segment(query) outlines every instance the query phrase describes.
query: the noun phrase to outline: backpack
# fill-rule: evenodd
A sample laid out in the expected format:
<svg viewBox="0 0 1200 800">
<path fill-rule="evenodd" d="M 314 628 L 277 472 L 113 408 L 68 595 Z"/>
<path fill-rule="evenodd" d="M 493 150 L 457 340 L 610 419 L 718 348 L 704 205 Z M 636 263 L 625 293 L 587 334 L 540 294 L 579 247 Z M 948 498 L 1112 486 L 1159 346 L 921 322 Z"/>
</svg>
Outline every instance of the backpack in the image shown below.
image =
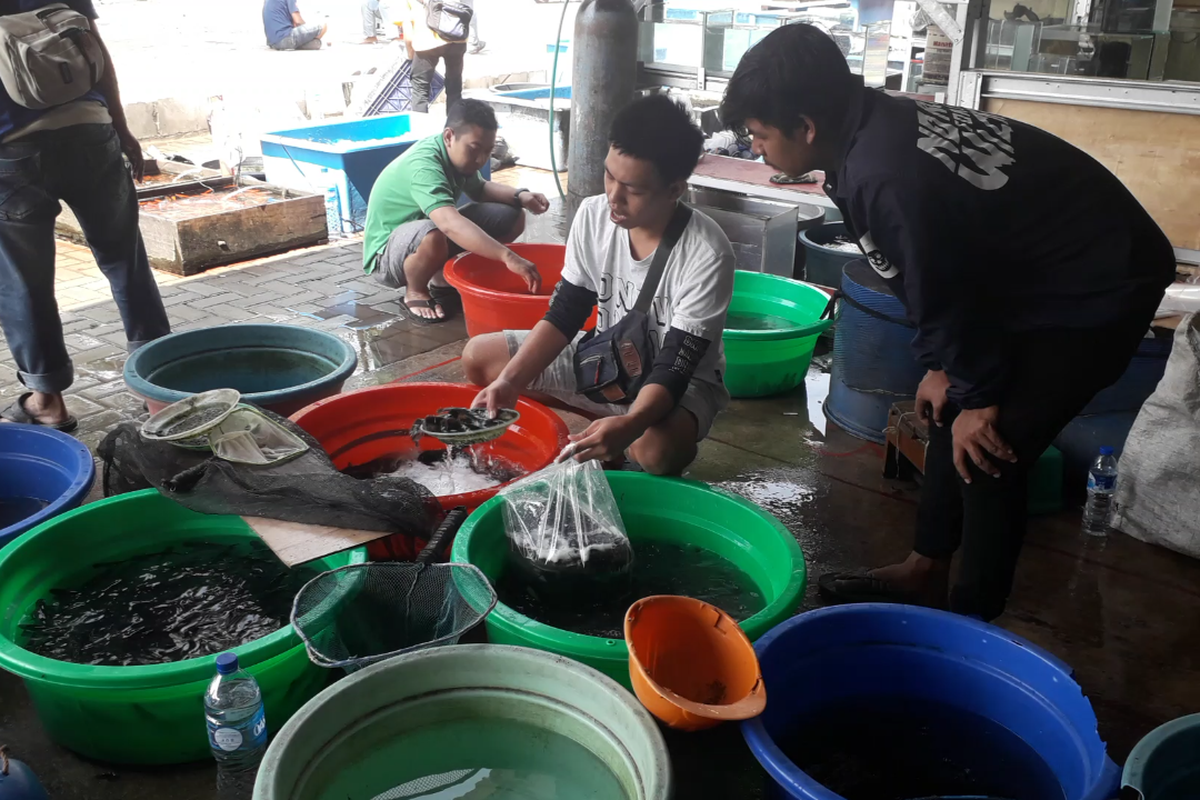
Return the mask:
<svg viewBox="0 0 1200 800">
<path fill-rule="evenodd" d="M 429 28 L 445 41 L 451 43 L 465 42 L 469 37 L 470 26 L 474 12 L 471 6 L 458 0 L 422 0 L 426 8 L 426 23 Z"/>
<path fill-rule="evenodd" d="M 66 104 L 82 97 L 98 85 L 103 76 L 106 65 L 103 49 L 86 16 L 62 3 L 55 3 L 36 10 L 0 16 L 0 80 L 11 99 L 25 108 L 40 110 Z"/>
</svg>

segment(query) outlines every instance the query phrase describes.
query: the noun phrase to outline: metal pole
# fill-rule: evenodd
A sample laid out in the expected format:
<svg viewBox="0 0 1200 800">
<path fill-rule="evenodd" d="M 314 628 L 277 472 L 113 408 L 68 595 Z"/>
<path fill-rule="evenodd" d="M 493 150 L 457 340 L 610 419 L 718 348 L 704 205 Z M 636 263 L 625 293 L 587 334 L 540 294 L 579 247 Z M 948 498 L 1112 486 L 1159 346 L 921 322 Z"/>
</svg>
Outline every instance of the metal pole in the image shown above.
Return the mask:
<svg viewBox="0 0 1200 800">
<path fill-rule="evenodd" d="M 585 0 L 577 15 L 572 43 L 573 57 L 571 120 L 568 167 L 569 181 L 567 204 L 568 220 L 572 221 L 581 202 L 588 197 L 604 193 L 604 163 L 608 150 L 608 132 L 615 114 L 632 100 L 636 86 L 638 47 L 638 20 L 631 0 Z"/>
</svg>

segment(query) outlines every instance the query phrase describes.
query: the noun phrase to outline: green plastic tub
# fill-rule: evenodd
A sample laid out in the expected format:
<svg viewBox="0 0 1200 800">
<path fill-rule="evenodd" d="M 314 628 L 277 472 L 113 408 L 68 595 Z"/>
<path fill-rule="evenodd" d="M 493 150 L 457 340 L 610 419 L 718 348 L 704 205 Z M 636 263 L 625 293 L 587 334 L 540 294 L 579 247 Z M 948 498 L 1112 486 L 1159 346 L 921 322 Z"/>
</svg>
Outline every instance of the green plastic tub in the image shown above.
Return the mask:
<svg viewBox="0 0 1200 800">
<path fill-rule="evenodd" d="M 703 483 L 630 472 L 606 472 L 636 554 L 638 540 L 652 539 L 665 542 L 696 545 L 725 558 L 749 576 L 763 593 L 767 607 L 741 623 L 745 632 L 753 641 L 795 612 L 807 583 L 804 558 L 794 537 L 779 521 L 759 507 L 739 497 L 714 490 Z M 629 687 L 628 651 L 624 641 L 598 638 L 554 628 L 522 615 L 500 602 L 486 620 L 489 642 L 525 646 L 560 654 L 582 662 Z M 496 497 L 479 508 L 466 522 L 455 538 L 452 561 L 477 565 L 495 584 L 507 566 L 508 546 L 503 520 L 503 497 Z"/>
<path fill-rule="evenodd" d="M 603 675 L 564 658 L 524 648 L 476 644 L 411 653 L 371 666 L 331 686 L 302 708 L 275 737 L 259 770 L 253 800 L 364 800 L 375 797 L 567 797 L 639 800 L 670 800 L 672 789 L 671 766 L 665 742 L 656 723 L 634 697 Z M 517 770 L 530 773 L 523 792 L 500 788 Z M 593 779 L 606 776 L 609 791 L 602 792 Z M 553 791 L 556 781 L 571 780 L 571 786 Z M 509 734 L 519 725 L 527 734 L 516 738 Z"/>
<path fill-rule="evenodd" d="M 735 275 L 734 291 L 729 309 L 729 320 L 723 334 L 724 350 L 727 364 L 724 379 L 731 396 L 737 398 L 762 397 L 790 391 L 804 381 L 818 337 L 834 323 L 832 319 L 820 319 L 830 300 L 827 293 L 811 285 L 781 277 L 739 270 Z M 743 321 L 768 320 L 771 326 L 764 329 L 745 329 Z"/>
<path fill-rule="evenodd" d="M 0 554 L 0 667 L 23 679 L 44 727 L 54 741 L 84 756 L 104 762 L 137 765 L 173 764 L 210 758 L 201 697 L 214 672 L 214 658 L 198 658 L 162 665 L 127 667 L 95 667 L 53 660 L 22 649 L 19 625 L 31 607 L 55 588 L 85 582 L 91 565 L 160 549 L 182 540 L 222 541 L 256 536 L 240 517 L 204 515 L 184 508 L 152 489 L 107 499 L 62 515 L 30 531 Z M 241 664 L 254 675 L 262 688 L 269 727 L 276 730 L 327 683 L 330 673 L 310 663 L 303 644 L 290 626 L 236 649 Z M 314 563 L 323 569 L 366 561 L 365 549 L 356 549 Z"/>
</svg>

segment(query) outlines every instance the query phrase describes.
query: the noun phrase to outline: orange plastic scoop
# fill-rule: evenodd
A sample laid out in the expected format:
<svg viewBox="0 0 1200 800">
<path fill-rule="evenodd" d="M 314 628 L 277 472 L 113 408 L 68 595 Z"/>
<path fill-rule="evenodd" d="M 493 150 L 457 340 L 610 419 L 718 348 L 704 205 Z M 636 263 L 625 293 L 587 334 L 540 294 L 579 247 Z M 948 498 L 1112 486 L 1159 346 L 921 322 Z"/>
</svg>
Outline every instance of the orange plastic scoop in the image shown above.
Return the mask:
<svg viewBox="0 0 1200 800">
<path fill-rule="evenodd" d="M 757 658 L 750 641 L 738 625 L 728 614 L 705 602 L 688 597 L 662 595 L 643 598 L 630 607 L 625 617 L 625 637 L 629 652 L 631 682 L 637 696 L 652 714 L 674 729 L 693 731 L 711 727 L 723 721 L 748 719 L 759 715 L 766 706 L 766 695 Z"/>
</svg>

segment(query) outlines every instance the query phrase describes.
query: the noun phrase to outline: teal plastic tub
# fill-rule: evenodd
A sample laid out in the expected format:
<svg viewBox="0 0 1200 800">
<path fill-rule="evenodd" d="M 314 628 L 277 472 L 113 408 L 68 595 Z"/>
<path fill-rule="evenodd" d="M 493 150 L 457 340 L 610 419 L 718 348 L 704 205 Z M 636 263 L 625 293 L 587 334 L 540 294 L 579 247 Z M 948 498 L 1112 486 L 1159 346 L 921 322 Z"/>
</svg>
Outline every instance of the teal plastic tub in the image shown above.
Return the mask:
<svg viewBox="0 0 1200 800">
<path fill-rule="evenodd" d="M 340 800 L 377 797 L 544 797 L 616 800 L 670 800 L 673 789 L 668 751 L 658 726 L 632 695 L 598 672 L 560 657 L 523 648 L 475 644 L 407 654 L 369 667 L 331 686 L 306 705 L 275 737 L 259 770 L 253 800 Z M 533 733 L 533 746 L 504 733 L 515 728 Z M 606 777 L 607 792 L 588 780 Z M 514 792 L 509 782 L 521 782 L 526 791 Z"/>
<path fill-rule="evenodd" d="M 0 553 L 0 668 L 23 678 L 45 730 L 56 743 L 97 761 L 136 765 L 174 764 L 211 758 L 203 718 L 203 692 L 215 673 L 213 656 L 160 665 L 120 667 L 82 665 L 50 659 L 23 649 L 20 624 L 34 605 L 57 587 L 75 586 L 87 580 L 92 565 L 161 550 L 183 540 L 232 541 L 257 536 L 240 517 L 207 515 L 191 511 L 151 489 L 104 500 L 70 512 L 35 528 Z M 235 649 L 241 665 L 256 677 L 262 689 L 269 729 L 276 729 L 326 685 L 330 673 L 312 664 L 291 625 Z M 362 548 L 314 562 L 313 567 L 326 569 L 367 560 Z"/>
<path fill-rule="evenodd" d="M 713 489 L 701 483 L 631 472 L 606 472 L 635 552 L 639 541 L 651 540 L 697 546 L 723 557 L 751 578 L 763 594 L 766 608 L 740 623 L 752 641 L 795 612 L 806 586 L 806 568 L 801 549 L 792 534 L 773 516 L 745 499 Z M 623 640 L 604 639 L 555 628 L 524 616 L 500 602 L 486 620 L 490 642 L 525 646 L 556 653 L 579 661 L 630 687 L 628 650 Z M 475 565 L 495 584 L 508 565 L 509 546 L 503 525 L 503 497 L 496 497 L 479 508 L 467 521 L 456 536 L 451 560 Z"/>
<path fill-rule="evenodd" d="M 735 275 L 735 285 L 723 338 L 726 363 L 725 383 L 732 397 L 741 398 L 768 396 L 792 390 L 804 381 L 818 337 L 833 324 L 833 319 L 820 319 L 829 303 L 830 295 L 817 287 L 798 281 L 757 272 L 738 271 Z"/>
<path fill-rule="evenodd" d="M 1153 730 L 1135 746 L 1126 763 L 1122 775 L 1122 798 L 1130 800 L 1195 800 L 1200 797 L 1200 714 L 1193 714 L 1169 722 Z"/>
</svg>

